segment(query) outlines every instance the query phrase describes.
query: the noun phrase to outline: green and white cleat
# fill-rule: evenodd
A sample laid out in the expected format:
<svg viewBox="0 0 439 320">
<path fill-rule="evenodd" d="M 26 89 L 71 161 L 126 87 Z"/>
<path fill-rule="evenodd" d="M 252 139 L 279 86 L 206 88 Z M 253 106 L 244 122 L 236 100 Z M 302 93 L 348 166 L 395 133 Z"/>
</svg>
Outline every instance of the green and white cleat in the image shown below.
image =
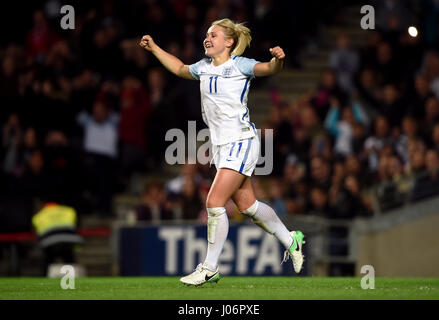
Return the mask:
<svg viewBox="0 0 439 320">
<path fill-rule="evenodd" d="M 219 268 L 217 267 L 215 271 L 212 271 L 207 268 L 204 264 L 199 264 L 196 268 L 194 272 L 187 276 L 181 278 L 180 280 L 183 284 L 196 286 L 200 286 L 206 283 L 216 283 L 220 280 Z"/>
<path fill-rule="evenodd" d="M 302 239 L 304 239 L 304 234 L 300 231 L 294 231 L 290 232 L 290 234 L 293 238 L 293 242 L 288 250 L 285 250 L 284 254 L 284 258 L 282 262 L 282 263 L 288 260 L 289 257 L 291 256 L 295 272 L 298 273 L 301 271 L 304 260 L 304 256 L 302 253 L 302 245 L 306 242 Z"/>
</svg>

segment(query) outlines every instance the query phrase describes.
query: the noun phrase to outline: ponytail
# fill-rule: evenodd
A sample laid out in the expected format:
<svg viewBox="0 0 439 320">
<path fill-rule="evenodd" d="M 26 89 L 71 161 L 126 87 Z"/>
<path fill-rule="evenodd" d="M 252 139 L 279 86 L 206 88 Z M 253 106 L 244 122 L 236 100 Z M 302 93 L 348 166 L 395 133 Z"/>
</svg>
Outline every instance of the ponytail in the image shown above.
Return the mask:
<svg viewBox="0 0 439 320">
<path fill-rule="evenodd" d="M 229 19 L 218 20 L 213 22 L 212 25 L 216 25 L 220 26 L 224 28 L 226 37 L 231 38 L 235 41 L 234 42 L 231 49 L 231 55 L 240 56 L 245 50 L 247 46 L 249 46 L 252 38 L 250 34 L 250 29 L 246 27 L 241 23 L 235 23 Z"/>
</svg>

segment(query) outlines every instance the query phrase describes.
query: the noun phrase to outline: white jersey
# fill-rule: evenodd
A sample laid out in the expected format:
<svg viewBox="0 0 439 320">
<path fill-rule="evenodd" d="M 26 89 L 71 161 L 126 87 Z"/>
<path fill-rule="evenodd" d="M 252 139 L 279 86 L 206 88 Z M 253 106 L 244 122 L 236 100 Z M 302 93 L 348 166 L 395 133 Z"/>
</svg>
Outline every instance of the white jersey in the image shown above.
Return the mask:
<svg viewBox="0 0 439 320">
<path fill-rule="evenodd" d="M 213 145 L 223 145 L 235 141 L 250 138 L 256 136 L 256 130 L 254 124 L 250 122 L 249 111 L 247 107 L 247 100 L 250 84 L 250 80 L 255 77 L 253 67 L 259 61 L 237 56 L 232 56 L 229 60 L 218 66 L 213 66 L 211 58 L 205 58 L 194 64 L 190 65 L 189 70 L 191 74 L 195 79 L 200 80 L 201 104 L 203 120 L 209 128 L 211 141 Z"/>
</svg>

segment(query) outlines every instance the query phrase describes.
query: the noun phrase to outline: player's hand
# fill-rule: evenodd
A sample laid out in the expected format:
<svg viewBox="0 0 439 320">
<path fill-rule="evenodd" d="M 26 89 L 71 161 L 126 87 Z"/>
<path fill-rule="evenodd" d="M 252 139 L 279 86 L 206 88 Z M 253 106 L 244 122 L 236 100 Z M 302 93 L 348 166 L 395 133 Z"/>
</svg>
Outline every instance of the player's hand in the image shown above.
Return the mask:
<svg viewBox="0 0 439 320">
<path fill-rule="evenodd" d="M 139 44 L 140 46 L 149 51 L 152 52 L 157 46 L 154 41 L 150 35 L 146 35 L 144 36 L 143 36 Z"/>
<path fill-rule="evenodd" d="M 285 58 L 285 54 L 283 50 L 283 49 L 278 46 L 271 48 L 269 50 L 273 57 L 279 60 L 281 60 Z"/>
</svg>

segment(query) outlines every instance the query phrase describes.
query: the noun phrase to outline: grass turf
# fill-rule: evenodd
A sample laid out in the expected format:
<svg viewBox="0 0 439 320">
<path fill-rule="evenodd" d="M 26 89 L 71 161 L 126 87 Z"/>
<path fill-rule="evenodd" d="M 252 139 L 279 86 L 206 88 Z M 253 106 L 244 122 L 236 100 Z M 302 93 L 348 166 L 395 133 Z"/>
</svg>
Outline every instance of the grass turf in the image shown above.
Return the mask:
<svg viewBox="0 0 439 320">
<path fill-rule="evenodd" d="M 206 284 L 200 287 L 187 287 L 180 283 L 178 277 L 138 277 L 76 278 L 74 290 L 63 290 L 60 286 L 60 279 L 36 278 L 0 278 L 0 299 L 6 299 L 39 300 L 43 299 L 70 300 L 76 299 L 89 300 L 97 299 L 102 300 L 115 299 L 178 300 L 203 300 L 207 299 L 228 300 L 273 300 L 280 299 L 284 300 L 317 299 L 402 299 L 406 300 L 417 299 L 439 299 L 439 278 L 375 278 L 375 290 L 361 290 L 360 278 L 276 277 L 235 277 L 229 276 L 223 278 L 216 284 Z"/>
</svg>

